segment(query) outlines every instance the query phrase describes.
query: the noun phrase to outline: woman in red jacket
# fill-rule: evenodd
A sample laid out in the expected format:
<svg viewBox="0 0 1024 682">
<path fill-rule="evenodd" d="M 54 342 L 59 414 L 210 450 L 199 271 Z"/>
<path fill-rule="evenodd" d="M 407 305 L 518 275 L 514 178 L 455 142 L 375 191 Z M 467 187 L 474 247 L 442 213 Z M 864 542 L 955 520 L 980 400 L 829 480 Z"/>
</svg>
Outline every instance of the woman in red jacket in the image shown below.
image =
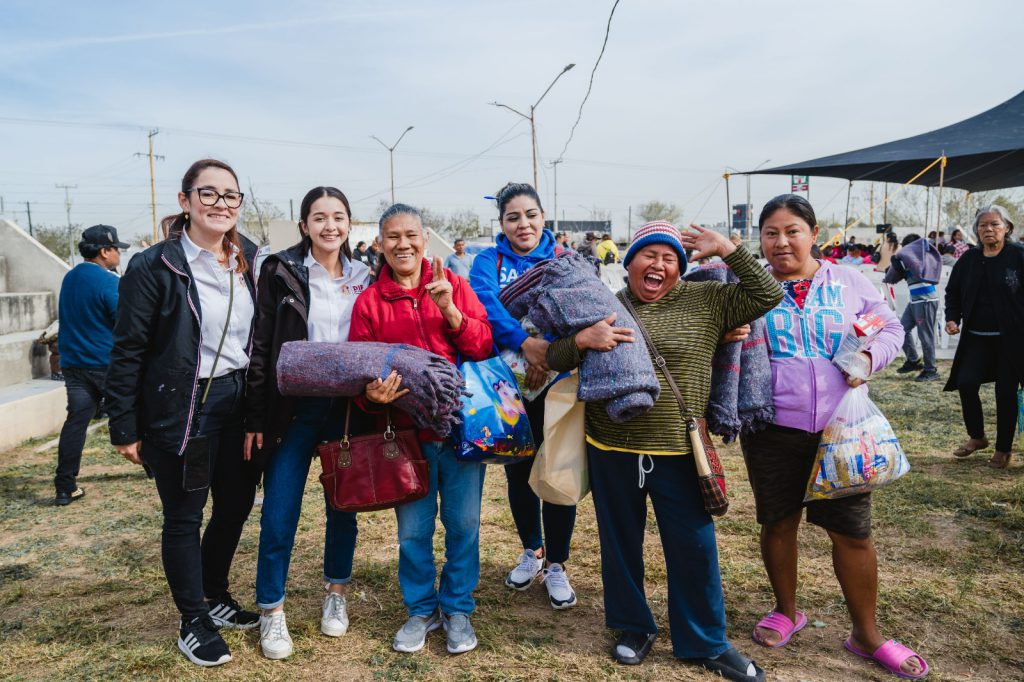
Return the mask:
<svg viewBox="0 0 1024 682">
<path fill-rule="evenodd" d="M 427 633 L 443 625 L 447 633 L 447 649 L 452 654 L 471 651 L 478 643 L 469 618 L 475 605 L 472 594 L 479 579 L 479 524 L 484 465 L 456 460 L 456 445 L 427 430 L 419 432 L 423 453 L 429 463 L 430 487 L 426 497 L 396 508 L 400 551 L 398 576 L 409 618 L 396 635 L 392 647 L 399 652 L 412 652 L 423 648 Z M 438 257 L 431 264 L 423 256 L 428 239 L 419 213 L 410 206 L 395 203 L 380 218 L 380 236 L 385 263 L 377 280 L 356 300 L 348 340 L 412 344 L 451 360 L 483 360 L 492 353 L 492 334 L 482 304 L 464 279 L 444 269 Z M 369 408 L 394 401 L 409 390 L 401 388 L 401 377 L 394 371 L 384 380 L 378 379 L 367 386 L 365 400 Z M 439 589 L 435 589 L 436 572 L 432 545 L 440 493 L 440 518 L 445 530 L 445 564 L 441 572 Z M 399 412 L 393 416 L 397 425 L 411 425 L 411 418 Z"/>
</svg>

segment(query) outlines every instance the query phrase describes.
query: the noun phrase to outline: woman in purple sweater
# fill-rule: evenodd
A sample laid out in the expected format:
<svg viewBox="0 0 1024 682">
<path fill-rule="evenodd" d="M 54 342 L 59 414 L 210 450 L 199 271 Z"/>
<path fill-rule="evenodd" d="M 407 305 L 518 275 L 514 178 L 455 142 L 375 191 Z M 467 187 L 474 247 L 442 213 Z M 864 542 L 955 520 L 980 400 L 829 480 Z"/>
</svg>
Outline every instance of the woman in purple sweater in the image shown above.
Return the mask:
<svg viewBox="0 0 1024 682">
<path fill-rule="evenodd" d="M 812 206 L 804 198 L 790 194 L 773 198 L 764 208 L 759 219 L 762 250 L 785 293 L 782 303 L 766 314 L 765 341 L 770 352 L 776 422 L 762 432 L 742 436 L 741 443 L 761 527 L 761 553 L 776 600 L 775 609 L 758 623 L 752 637 L 765 647 L 781 647 L 808 622 L 806 616 L 796 609 L 797 563 L 797 532 L 805 506 L 808 522 L 824 529 L 833 543 L 833 567 L 842 589 L 852 621 L 852 631 L 844 646 L 853 653 L 874 660 L 901 678 L 920 679 L 929 670 L 924 658 L 894 640 L 883 640 L 876 623 L 877 558 L 870 536 L 871 493 L 824 501 L 802 502 L 823 429 L 848 390 L 868 391 L 864 381 L 846 376 L 831 361 L 844 333 L 861 314 L 876 313 L 885 320 L 885 327 L 865 345 L 863 361 L 872 374 L 887 366 L 900 350 L 904 335 L 900 322 L 871 283 L 859 271 L 813 259 L 810 254 L 819 232 Z"/>
</svg>

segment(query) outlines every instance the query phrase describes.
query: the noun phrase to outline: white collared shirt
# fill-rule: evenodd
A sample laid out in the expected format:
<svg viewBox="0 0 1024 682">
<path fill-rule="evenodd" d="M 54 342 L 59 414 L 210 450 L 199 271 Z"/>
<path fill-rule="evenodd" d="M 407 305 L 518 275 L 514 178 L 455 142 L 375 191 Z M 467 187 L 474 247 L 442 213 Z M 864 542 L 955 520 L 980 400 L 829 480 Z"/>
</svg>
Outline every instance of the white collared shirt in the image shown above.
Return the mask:
<svg viewBox="0 0 1024 682">
<path fill-rule="evenodd" d="M 371 270 L 363 262 L 347 260 L 342 254 L 341 259 L 343 275 L 338 278 L 332 278 L 330 274 L 313 256 L 311 249 L 303 262 L 309 273 L 310 302 L 307 317 L 308 341 L 335 343 L 348 340 L 352 309 L 357 296 L 370 285 Z"/>
<path fill-rule="evenodd" d="M 227 317 L 231 278 L 235 278 L 230 323 L 213 377 L 219 377 L 248 366 L 249 361 L 247 349 L 254 312 L 254 306 L 243 275 L 234 271 L 237 252 L 237 246 L 229 256 L 229 270 L 224 270 L 213 253 L 198 246 L 189 239 L 187 231 L 182 230 L 181 243 L 199 294 L 201 325 L 201 340 L 199 374 L 200 379 L 209 378 Z"/>
</svg>

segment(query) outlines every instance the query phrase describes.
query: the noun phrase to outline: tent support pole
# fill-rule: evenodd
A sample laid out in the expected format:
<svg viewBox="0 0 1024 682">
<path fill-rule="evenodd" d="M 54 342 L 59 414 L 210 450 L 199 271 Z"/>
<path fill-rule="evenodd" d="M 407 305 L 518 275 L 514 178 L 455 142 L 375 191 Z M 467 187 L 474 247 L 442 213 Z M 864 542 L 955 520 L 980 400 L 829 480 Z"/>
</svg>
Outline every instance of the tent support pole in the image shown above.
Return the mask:
<svg viewBox="0 0 1024 682">
<path fill-rule="evenodd" d="M 851 180 L 848 185 L 847 199 L 846 204 L 846 211 L 844 223 L 844 227 L 849 225 L 849 212 L 850 206 L 851 192 L 853 181 Z"/>
<path fill-rule="evenodd" d="M 927 233 L 930 222 L 930 186 L 926 188 L 926 214 L 924 224 L 926 234 Z"/>
<path fill-rule="evenodd" d="M 947 162 L 947 158 L 943 152 L 942 160 L 940 164 L 940 174 L 937 207 L 936 215 L 937 213 L 936 229 L 937 231 L 941 229 L 942 199 L 944 180 L 944 172 Z"/>
<path fill-rule="evenodd" d="M 888 202 L 888 183 L 884 183 L 884 193 L 883 216 L 883 223 L 887 224 L 888 222 L 887 218 Z"/>
</svg>

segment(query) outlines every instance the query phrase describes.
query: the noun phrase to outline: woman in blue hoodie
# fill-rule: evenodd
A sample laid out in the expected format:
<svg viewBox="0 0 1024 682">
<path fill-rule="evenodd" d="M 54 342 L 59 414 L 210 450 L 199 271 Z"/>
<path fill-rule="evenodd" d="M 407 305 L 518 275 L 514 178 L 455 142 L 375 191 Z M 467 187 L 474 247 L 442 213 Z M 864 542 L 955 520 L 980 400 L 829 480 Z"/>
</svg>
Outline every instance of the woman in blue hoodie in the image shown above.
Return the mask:
<svg viewBox="0 0 1024 682">
<path fill-rule="evenodd" d="M 542 386 L 549 374 L 546 357 L 549 340 L 528 335 L 520 321 L 512 317 L 499 301 L 499 292 L 538 263 L 554 257 L 555 242 L 553 234 L 544 228 L 545 220 L 539 196 L 531 184 L 510 183 L 499 191 L 496 198 L 502 232 L 498 237 L 496 246 L 483 251 L 474 260 L 469 279 L 472 288 L 484 305 L 498 348 L 521 352 L 528 364 L 526 375 L 527 386 L 533 390 Z M 532 463 L 532 459 L 504 467 L 507 478 L 510 508 L 524 549 L 515 566 L 505 578 L 505 584 L 512 589 L 525 590 L 541 574 L 553 609 L 565 609 L 576 605 L 576 598 L 564 570 L 576 516 L 576 507 L 541 502 L 528 484 Z M 541 444 L 543 436 L 545 390 L 525 405 L 536 443 Z"/>
</svg>

